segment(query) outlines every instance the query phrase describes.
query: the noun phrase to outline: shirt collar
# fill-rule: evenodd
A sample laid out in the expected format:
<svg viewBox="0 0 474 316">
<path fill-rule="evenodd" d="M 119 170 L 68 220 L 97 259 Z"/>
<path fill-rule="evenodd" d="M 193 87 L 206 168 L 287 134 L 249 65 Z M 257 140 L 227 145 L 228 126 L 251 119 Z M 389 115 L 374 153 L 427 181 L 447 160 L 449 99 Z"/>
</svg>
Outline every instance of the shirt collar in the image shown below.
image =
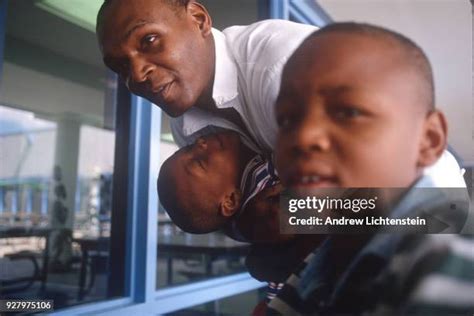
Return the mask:
<svg viewBox="0 0 474 316">
<path fill-rule="evenodd" d="M 227 45 L 225 34 L 214 28 L 212 30 L 215 46 L 215 71 L 213 89 L 213 98 L 218 108 L 228 107 L 225 104 L 237 97 L 238 93 L 238 77 L 237 68 L 233 59 L 233 57 Z"/>
<path fill-rule="evenodd" d="M 246 185 L 249 177 L 253 176 L 254 173 L 257 166 L 258 166 L 265 163 L 264 159 L 259 155 L 255 155 L 247 164 L 243 171 L 241 180 L 240 189 L 243 193 L 246 189 Z"/>
<path fill-rule="evenodd" d="M 416 188 L 425 187 L 434 187 L 434 184 L 429 176 L 423 176 L 417 180 L 411 188 L 397 203 L 394 209 L 390 212 L 389 217 L 392 218 L 402 218 L 407 216 L 415 210 L 417 210 L 419 205 L 431 200 L 432 196 L 430 195 L 421 195 L 417 194 Z M 400 238 L 404 234 L 386 234 L 382 233 L 380 234 L 375 234 L 374 238 L 364 247 L 354 261 L 367 255 L 370 254 L 376 255 L 387 260 L 393 254 Z"/>
<path fill-rule="evenodd" d="M 402 239 L 405 235 L 404 234 L 390 233 L 379 233 L 374 235 L 372 239 L 362 248 L 351 262 L 337 284 L 332 295 L 333 301 L 340 294 L 347 284 L 349 279 L 355 272 L 360 265 L 364 264 L 365 259 L 372 256 L 380 259 L 379 265 L 383 265 L 389 261 L 396 251 Z M 392 218 L 399 218 L 408 216 L 412 212 L 417 210 L 417 206 L 430 200 L 430 196 L 422 194 L 420 199 L 416 193 L 416 188 L 425 187 L 434 187 L 434 183 L 429 176 L 424 176 L 416 181 L 396 205 L 394 209 L 388 216 Z"/>
<path fill-rule="evenodd" d="M 404 235 L 393 233 L 390 234 L 380 233 L 374 235 L 372 239 L 366 244 L 362 248 L 350 263 L 344 273 L 337 282 L 331 295 L 331 299 L 334 301 L 347 285 L 349 279 L 359 266 L 363 264 L 365 257 L 374 256 L 380 259 L 379 264 L 382 265 L 390 260 L 397 249 Z M 332 247 L 332 238 L 328 237 L 324 243 L 316 250 L 313 257 L 303 272 L 299 286 L 297 290 L 302 298 L 307 298 L 315 289 L 324 285 L 324 278 L 320 275 L 324 274 L 328 274 L 327 257 L 328 250 Z M 391 218 L 403 217 L 416 210 L 421 203 L 432 202 L 434 198 L 437 201 L 442 198 L 446 199 L 447 197 L 439 194 L 437 190 L 432 190 L 425 194 L 417 194 L 417 188 L 436 188 L 435 184 L 430 177 L 425 175 L 416 181 L 409 191 L 400 200 L 390 215 Z"/>
<path fill-rule="evenodd" d="M 439 201 L 440 199 L 444 199 L 446 198 L 438 193 L 442 192 L 438 190 L 424 190 L 421 188 L 436 188 L 435 184 L 430 176 L 424 175 L 415 182 L 414 184 L 398 202 L 390 214 L 390 218 L 400 218 L 405 217 L 416 210 L 423 209 L 422 205 L 428 201 Z M 422 194 L 419 193 L 423 190 Z"/>
</svg>

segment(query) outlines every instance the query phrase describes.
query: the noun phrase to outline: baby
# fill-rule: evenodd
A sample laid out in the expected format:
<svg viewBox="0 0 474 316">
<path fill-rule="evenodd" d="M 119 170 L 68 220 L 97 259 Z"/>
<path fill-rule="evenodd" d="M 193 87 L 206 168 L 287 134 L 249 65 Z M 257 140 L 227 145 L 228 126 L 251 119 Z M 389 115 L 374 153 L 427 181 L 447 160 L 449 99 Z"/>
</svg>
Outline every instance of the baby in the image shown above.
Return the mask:
<svg viewBox="0 0 474 316">
<path fill-rule="evenodd" d="M 161 168 L 158 180 L 158 190 L 160 201 L 176 225 L 186 232 L 195 233 L 207 233 L 222 229 L 230 236 L 240 241 L 257 240 L 262 241 L 270 239 L 278 234 L 278 224 L 273 222 L 278 221 L 277 210 L 266 210 L 260 214 L 258 210 L 250 211 L 247 206 L 253 208 L 255 198 L 259 195 L 279 190 L 279 180 L 271 162 L 267 160 L 243 143 L 239 134 L 233 131 L 223 131 L 198 138 L 194 144 L 180 149 L 165 161 Z M 266 217 L 259 225 L 255 225 L 259 216 Z M 264 226 L 270 227 L 273 231 L 266 230 Z"/>
<path fill-rule="evenodd" d="M 446 148 L 447 126 L 445 116 L 434 107 L 434 93 L 432 71 L 427 57 L 417 45 L 402 35 L 375 26 L 353 23 L 336 23 L 323 28 L 309 36 L 291 57 L 284 69 L 279 97 L 276 106 L 276 113 L 279 130 L 276 154 L 276 166 L 284 186 L 299 194 L 328 187 L 361 188 L 379 188 L 381 192 L 391 192 L 389 188 L 406 188 L 404 194 L 390 197 L 396 201 L 394 211 L 402 207 L 405 215 L 418 212 L 421 200 L 423 208 L 437 202 L 437 196 L 415 194 L 415 187 L 429 186 L 430 180 L 422 171 L 436 161 Z M 294 272 L 278 295 L 269 305 L 269 314 L 328 314 L 352 314 L 397 315 L 411 313 L 426 314 L 443 313 L 447 314 L 472 313 L 474 306 L 474 242 L 465 236 L 451 235 L 422 235 L 375 234 L 371 235 L 332 235 Z M 455 212 L 448 207 L 445 213 Z"/>
</svg>

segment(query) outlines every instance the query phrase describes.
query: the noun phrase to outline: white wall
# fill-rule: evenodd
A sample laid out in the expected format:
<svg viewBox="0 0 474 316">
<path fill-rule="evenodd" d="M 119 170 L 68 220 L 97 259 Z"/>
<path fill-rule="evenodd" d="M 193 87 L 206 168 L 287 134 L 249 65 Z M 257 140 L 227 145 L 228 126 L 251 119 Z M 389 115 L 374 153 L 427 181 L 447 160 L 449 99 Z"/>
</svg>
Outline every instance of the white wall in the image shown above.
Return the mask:
<svg viewBox="0 0 474 316">
<path fill-rule="evenodd" d="M 424 49 L 432 64 L 434 71 L 437 105 L 447 116 L 449 124 L 449 143 L 466 164 L 474 165 L 474 140 L 473 123 L 474 119 L 472 85 L 472 8 L 469 0 L 319 0 L 317 1 L 335 21 L 351 21 L 366 22 L 386 27 L 399 32 L 409 37 Z"/>
<path fill-rule="evenodd" d="M 78 175 L 81 177 L 93 177 L 105 173 L 113 173 L 115 141 L 115 132 L 91 126 L 83 125 L 80 132 L 79 158 L 78 165 Z"/>
<path fill-rule="evenodd" d="M 3 65 L 3 77 L 0 104 L 8 106 L 12 105 L 21 109 L 33 112 L 36 116 L 43 117 L 53 121 L 64 118 L 71 118 L 83 124 L 80 140 L 79 171 L 78 176 L 92 176 L 99 172 L 113 172 L 115 132 L 91 126 L 102 126 L 104 113 L 104 91 L 46 73 L 5 61 Z M 56 129 L 47 132 L 31 133 L 31 144 L 27 146 L 27 138 L 23 135 L 12 135 L 0 137 L 0 178 L 7 178 L 15 176 L 15 171 L 24 152 L 28 148 L 27 154 L 21 165 L 22 167 L 18 176 L 22 177 L 39 176 L 47 177 L 52 175 L 52 170 L 56 141 Z"/>
<path fill-rule="evenodd" d="M 0 136 L 0 179 L 17 177 L 21 178 L 26 177 L 50 177 L 52 173 L 54 161 L 54 154 L 56 135 L 56 129 L 28 134 L 18 134 L 14 135 Z"/>
</svg>

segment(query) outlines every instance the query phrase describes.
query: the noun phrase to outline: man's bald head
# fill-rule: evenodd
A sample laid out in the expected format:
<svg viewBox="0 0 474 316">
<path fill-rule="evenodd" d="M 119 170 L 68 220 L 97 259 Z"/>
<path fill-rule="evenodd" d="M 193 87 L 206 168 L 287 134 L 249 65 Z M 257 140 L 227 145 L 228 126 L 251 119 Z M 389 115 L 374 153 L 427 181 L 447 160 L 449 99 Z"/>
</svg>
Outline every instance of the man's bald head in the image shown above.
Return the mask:
<svg viewBox="0 0 474 316">
<path fill-rule="evenodd" d="M 105 13 L 107 9 L 111 4 L 116 3 L 131 1 L 134 1 L 132 0 L 104 0 L 104 2 L 101 7 L 98 13 L 97 18 L 97 25 L 96 23 L 97 32 L 99 33 L 101 27 L 105 16 Z M 192 0 L 149 0 L 152 1 L 156 1 L 158 5 L 159 4 L 162 4 L 167 5 L 176 10 L 176 12 L 179 12 L 179 9 L 184 9 Z"/>
</svg>

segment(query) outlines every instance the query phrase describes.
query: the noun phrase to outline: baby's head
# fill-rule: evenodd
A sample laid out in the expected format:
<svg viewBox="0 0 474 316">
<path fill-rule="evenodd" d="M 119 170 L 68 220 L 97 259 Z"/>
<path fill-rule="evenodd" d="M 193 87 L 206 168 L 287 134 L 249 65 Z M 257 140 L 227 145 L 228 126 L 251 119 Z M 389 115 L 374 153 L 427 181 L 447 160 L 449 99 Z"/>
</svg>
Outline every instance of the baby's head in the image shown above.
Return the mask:
<svg viewBox="0 0 474 316">
<path fill-rule="evenodd" d="M 239 134 L 229 131 L 201 137 L 194 144 L 180 149 L 163 163 L 158 179 L 158 192 L 160 201 L 175 224 L 186 232 L 195 233 L 207 233 L 221 228 L 234 213 L 240 209 L 241 200 L 240 181 L 242 170 L 241 163 L 242 145 Z"/>
<path fill-rule="evenodd" d="M 306 39 L 291 57 L 284 69 L 281 87 L 276 106 L 276 112 L 279 129 L 276 156 L 277 168 L 284 185 L 293 189 L 307 189 L 323 187 L 408 187 L 419 177 L 423 168 L 434 163 L 445 149 L 447 128 L 444 116 L 434 108 L 434 92 L 431 66 L 423 51 L 410 40 L 399 34 L 371 25 L 352 23 L 335 23 L 319 30 Z"/>
</svg>

